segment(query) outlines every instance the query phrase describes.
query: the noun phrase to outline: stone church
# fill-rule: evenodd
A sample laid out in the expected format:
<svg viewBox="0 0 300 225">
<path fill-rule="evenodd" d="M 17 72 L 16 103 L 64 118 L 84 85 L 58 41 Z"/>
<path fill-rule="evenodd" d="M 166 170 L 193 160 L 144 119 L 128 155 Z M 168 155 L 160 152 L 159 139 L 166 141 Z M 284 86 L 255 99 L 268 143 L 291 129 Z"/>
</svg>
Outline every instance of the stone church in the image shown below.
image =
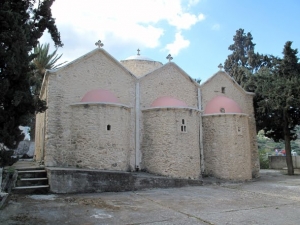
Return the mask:
<svg viewBox="0 0 300 225">
<path fill-rule="evenodd" d="M 208 80 L 200 86 L 189 75 L 168 57 L 169 61 L 165 64 L 137 54 L 119 62 L 100 46 L 96 49 L 58 69 L 47 71 L 44 78 L 40 95 L 47 103 L 48 109 L 43 113 L 37 114 L 35 157 L 37 161 L 44 161 L 45 167 L 61 167 L 119 171 L 144 171 L 154 174 L 176 178 L 199 179 L 204 175 L 231 180 L 248 180 L 259 175 L 259 165 L 253 104 L 253 93 L 245 92 L 222 68 Z"/>
</svg>

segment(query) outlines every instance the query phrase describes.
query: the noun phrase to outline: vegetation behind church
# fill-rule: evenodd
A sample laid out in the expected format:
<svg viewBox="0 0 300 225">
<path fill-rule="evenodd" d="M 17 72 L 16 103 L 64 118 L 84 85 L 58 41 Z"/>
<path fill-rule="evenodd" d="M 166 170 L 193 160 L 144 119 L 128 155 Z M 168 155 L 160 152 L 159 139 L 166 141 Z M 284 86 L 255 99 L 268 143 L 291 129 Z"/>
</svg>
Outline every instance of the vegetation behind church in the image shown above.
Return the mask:
<svg viewBox="0 0 300 225">
<path fill-rule="evenodd" d="M 300 124 L 300 114 L 299 110 L 300 100 L 300 64 L 297 56 L 298 50 L 292 48 L 292 42 L 287 41 L 283 49 L 283 58 L 276 57 L 271 55 L 264 55 L 254 52 L 255 45 L 252 41 L 253 39 L 251 33 L 245 34 L 243 29 L 238 29 L 233 39 L 234 43 L 228 47 L 232 52 L 225 61 L 225 70 L 243 87 L 248 91 L 255 92 L 254 105 L 257 130 L 264 130 L 266 136 L 277 142 L 284 141 L 286 153 L 286 160 L 288 168 L 288 174 L 293 176 L 294 172 L 291 155 L 291 141 L 297 138 L 295 127 Z"/>
<path fill-rule="evenodd" d="M 19 1 L 3 0 L 0 4 L 0 18 L 1 22 L 0 31 L 0 40 L 1 44 L 0 55 L 0 84 L 1 88 L 0 93 L 0 142 L 9 148 L 15 148 L 24 137 L 19 128 L 20 125 L 28 125 L 31 116 L 36 112 L 45 110 L 45 103 L 32 93 L 31 88 L 35 83 L 29 78 L 32 76 L 33 69 L 30 63 L 35 56 L 32 52 L 32 49 L 37 46 L 39 39 L 47 28 L 56 46 L 62 46 L 59 33 L 55 24 L 55 20 L 52 16 L 50 7 L 55 0 L 49 0 L 39 1 L 37 8 L 34 0 Z"/>
</svg>

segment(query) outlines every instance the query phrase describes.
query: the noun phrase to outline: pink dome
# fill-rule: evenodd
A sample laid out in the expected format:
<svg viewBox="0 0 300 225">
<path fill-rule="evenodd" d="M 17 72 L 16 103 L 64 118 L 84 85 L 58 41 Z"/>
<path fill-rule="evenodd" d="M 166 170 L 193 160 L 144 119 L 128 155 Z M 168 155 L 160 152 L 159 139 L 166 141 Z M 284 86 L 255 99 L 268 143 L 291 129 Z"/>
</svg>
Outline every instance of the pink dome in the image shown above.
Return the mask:
<svg viewBox="0 0 300 225">
<path fill-rule="evenodd" d="M 95 89 L 97 90 L 94 90 L 87 92 L 81 100 L 81 102 L 102 102 L 115 103 L 119 103 L 119 101 L 117 98 L 111 91 L 107 90 L 99 89 Z"/>
<path fill-rule="evenodd" d="M 155 100 L 151 105 L 151 107 L 187 107 L 187 104 L 184 102 L 172 97 L 166 96 L 164 97 L 160 97 Z"/>
<path fill-rule="evenodd" d="M 217 96 L 208 102 L 204 111 L 204 114 L 210 114 L 229 113 L 242 113 L 242 111 L 238 104 L 233 100 L 227 97 L 223 96 Z"/>
</svg>

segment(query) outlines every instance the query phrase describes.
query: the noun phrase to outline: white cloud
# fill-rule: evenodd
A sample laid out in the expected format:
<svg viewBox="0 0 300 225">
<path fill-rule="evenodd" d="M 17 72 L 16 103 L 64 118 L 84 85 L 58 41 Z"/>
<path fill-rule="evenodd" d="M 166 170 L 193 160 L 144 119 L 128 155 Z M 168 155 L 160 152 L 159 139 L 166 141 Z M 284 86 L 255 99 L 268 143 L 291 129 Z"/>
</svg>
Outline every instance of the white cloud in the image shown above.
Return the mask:
<svg viewBox="0 0 300 225">
<path fill-rule="evenodd" d="M 88 0 L 84 1 L 65 0 L 54 2 L 52 8 L 53 17 L 56 18 L 56 23 L 61 34 L 62 40 L 64 44 L 63 53 L 64 60 L 74 59 L 96 47 L 94 44 L 99 39 L 103 42 L 105 47 L 116 48 L 115 46 L 122 47 L 124 51 L 135 46 L 142 48 L 157 48 L 164 44 L 160 42 L 165 34 L 172 35 L 176 31 L 177 42 L 187 43 L 188 41 L 183 39 L 180 33 L 181 30 L 186 30 L 191 29 L 193 25 L 205 19 L 204 14 L 196 14 L 192 13 L 188 6 L 194 6 L 200 1 L 196 0 L 142 0 L 111 0 L 107 1 L 101 0 Z M 51 42 L 49 36 L 45 35 L 40 42 Z"/>
<path fill-rule="evenodd" d="M 174 26 L 179 30 L 184 29 L 190 29 L 192 25 L 194 25 L 198 22 L 204 19 L 204 15 L 202 14 L 201 14 L 198 16 L 188 13 L 183 13 L 179 15 L 175 15 L 174 17 L 170 18 L 169 23 Z"/>
<path fill-rule="evenodd" d="M 219 30 L 220 30 L 220 24 L 214 24 L 211 29 L 216 31 Z"/>
<path fill-rule="evenodd" d="M 190 7 L 198 4 L 199 0 L 189 0 L 188 7 Z"/>
<path fill-rule="evenodd" d="M 118 37 L 123 41 L 130 39 L 134 41 L 137 40 L 142 40 L 145 47 L 157 47 L 159 38 L 163 35 L 163 29 L 150 24 L 155 23 L 159 20 L 155 16 L 151 16 L 147 10 L 147 6 L 141 4 L 141 1 L 132 0 L 130 1 L 120 1 L 112 0 L 103 2 L 103 1 L 88 0 L 84 2 L 80 1 L 75 1 L 65 0 L 63 1 L 56 1 L 53 6 L 53 15 L 57 18 L 56 22 L 58 26 L 67 26 L 79 35 L 86 36 L 92 33 L 98 38 L 95 39 L 101 39 L 104 43 L 106 39 L 110 35 Z M 137 7 L 132 7 L 130 6 L 137 4 Z M 69 7 L 69 11 L 65 9 Z"/>
<path fill-rule="evenodd" d="M 174 56 L 178 55 L 181 50 L 188 47 L 190 45 L 190 41 L 185 39 L 184 38 L 181 33 L 182 32 L 177 32 L 179 33 L 176 33 L 174 42 L 166 45 L 167 46 L 163 49 L 166 50 L 173 56 Z"/>
<path fill-rule="evenodd" d="M 205 19 L 205 15 L 203 14 L 199 14 L 198 17 L 198 21 L 201 21 Z"/>
</svg>

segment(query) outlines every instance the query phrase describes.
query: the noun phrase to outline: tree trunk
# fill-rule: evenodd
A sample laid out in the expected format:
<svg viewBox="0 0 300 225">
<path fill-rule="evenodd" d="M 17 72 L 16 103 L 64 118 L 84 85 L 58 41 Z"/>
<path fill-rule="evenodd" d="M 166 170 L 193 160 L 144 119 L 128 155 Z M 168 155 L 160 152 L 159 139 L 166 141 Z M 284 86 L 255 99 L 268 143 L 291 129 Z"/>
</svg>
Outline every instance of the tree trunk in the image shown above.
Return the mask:
<svg viewBox="0 0 300 225">
<path fill-rule="evenodd" d="M 292 158 L 291 153 L 290 135 L 290 131 L 288 127 L 288 122 L 287 113 L 285 109 L 283 114 L 284 118 L 284 136 L 285 144 L 286 160 L 288 171 L 288 175 L 294 175 L 294 171 Z"/>
</svg>

